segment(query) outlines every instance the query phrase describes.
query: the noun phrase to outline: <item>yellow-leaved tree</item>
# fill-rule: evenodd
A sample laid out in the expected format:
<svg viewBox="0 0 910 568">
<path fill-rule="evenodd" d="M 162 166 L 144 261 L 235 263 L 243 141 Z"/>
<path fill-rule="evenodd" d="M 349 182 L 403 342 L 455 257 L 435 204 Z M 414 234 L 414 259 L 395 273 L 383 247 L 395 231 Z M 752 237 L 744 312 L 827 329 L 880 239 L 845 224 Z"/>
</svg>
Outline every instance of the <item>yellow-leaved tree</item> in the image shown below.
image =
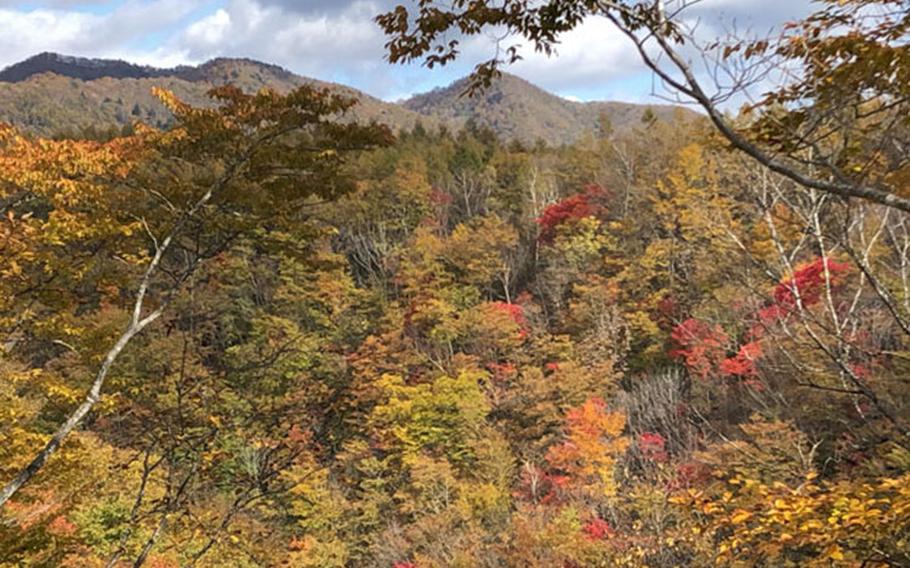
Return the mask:
<svg viewBox="0 0 910 568">
<path fill-rule="evenodd" d="M 210 91 L 215 107 L 197 109 L 164 90 L 155 93 L 177 118 L 175 127 L 165 132 L 140 127 L 135 135 L 105 143 L 29 139 L 4 126 L 0 134 L 0 198 L 5 210 L 0 316 L 7 351 L 23 359 L 47 341 L 78 353 L 92 374 L 82 378 L 83 392 L 70 395 L 81 402 L 60 415 L 61 424 L 44 440 L 43 448 L 33 447 L 27 462 L 0 492 L 0 508 L 43 467 L 47 460 L 100 400 L 105 382 L 121 353 L 146 327 L 158 320 L 199 266 L 229 249 L 242 237 L 260 238 L 294 221 L 311 202 L 339 197 L 351 187 L 342 170 L 347 153 L 387 143 L 390 135 L 385 127 L 338 120 L 356 103 L 352 99 L 305 85 L 283 95 L 267 89 L 251 95 L 227 85 Z M 89 315 L 104 309 L 120 311 L 120 327 L 98 334 L 83 334 L 80 322 L 91 321 Z M 95 336 L 96 344 L 71 345 L 79 335 Z"/>
</svg>

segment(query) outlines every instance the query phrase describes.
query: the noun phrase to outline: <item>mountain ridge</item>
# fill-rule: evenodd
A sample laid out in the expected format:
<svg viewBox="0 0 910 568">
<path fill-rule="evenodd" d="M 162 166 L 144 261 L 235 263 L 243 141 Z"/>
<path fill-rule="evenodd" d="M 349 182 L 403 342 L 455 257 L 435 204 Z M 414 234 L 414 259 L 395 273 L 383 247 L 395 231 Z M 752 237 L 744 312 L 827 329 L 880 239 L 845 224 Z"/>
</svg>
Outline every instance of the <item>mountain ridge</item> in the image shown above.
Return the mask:
<svg viewBox="0 0 910 568">
<path fill-rule="evenodd" d="M 24 60 L 8 66 L 0 71 L 0 82 L 14 83 L 24 81 L 35 75 L 48 72 L 85 80 L 92 80 L 104 77 L 129 78 L 150 78 L 179 72 L 179 68 L 168 69 L 130 63 L 126 61 L 117 59 L 88 58 L 68 55 L 52 52 L 42 52 Z"/>
<path fill-rule="evenodd" d="M 396 103 L 387 102 L 351 87 L 298 75 L 280 66 L 246 58 L 216 58 L 195 66 L 185 65 L 169 68 L 160 68 L 114 59 L 95 59 L 43 52 L 0 70 L 0 122 L 7 122 L 42 135 L 73 133 L 87 129 L 123 129 L 138 119 L 160 127 L 169 126 L 169 112 L 150 94 L 153 86 L 165 87 L 194 105 L 212 104 L 205 93 L 213 87 L 231 82 L 250 93 L 266 86 L 284 93 L 305 83 L 328 88 L 358 98 L 359 102 L 352 113 L 356 118 L 386 123 L 395 130 L 412 129 L 418 122 L 429 127 L 463 128 L 468 122 L 489 128 L 502 138 L 532 143 L 542 140 L 551 146 L 574 142 L 588 132 L 597 131 L 605 117 L 615 130 L 638 124 L 648 108 L 655 118 L 670 120 L 679 107 L 602 101 L 582 103 L 562 98 L 514 75 L 505 74 L 480 96 L 471 98 L 463 97 L 466 78 Z"/>
<path fill-rule="evenodd" d="M 413 96 L 401 103 L 404 107 L 424 115 L 452 121 L 461 126 L 470 121 L 492 130 L 504 138 L 516 138 L 527 142 L 541 139 L 551 143 L 563 144 L 573 142 L 586 132 L 596 132 L 603 128 L 604 117 L 612 129 L 624 129 L 640 123 L 647 108 L 655 119 L 671 120 L 676 113 L 695 115 L 686 108 L 669 105 L 645 105 L 613 101 L 577 102 L 549 92 L 518 76 L 503 73 L 501 77 L 493 82 L 483 93 L 471 98 L 461 96 L 468 88 L 468 78 L 462 78 L 445 87 L 441 87 Z"/>
</svg>

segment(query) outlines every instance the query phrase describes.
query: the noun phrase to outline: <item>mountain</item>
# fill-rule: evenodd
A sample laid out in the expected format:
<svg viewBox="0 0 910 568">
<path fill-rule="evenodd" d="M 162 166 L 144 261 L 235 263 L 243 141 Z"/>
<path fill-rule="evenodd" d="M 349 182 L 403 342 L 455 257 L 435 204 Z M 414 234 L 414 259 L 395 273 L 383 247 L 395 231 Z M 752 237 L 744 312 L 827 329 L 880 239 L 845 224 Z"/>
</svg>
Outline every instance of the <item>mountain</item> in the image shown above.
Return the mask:
<svg viewBox="0 0 910 568">
<path fill-rule="evenodd" d="M 514 75 L 504 74 L 482 93 L 474 97 L 462 96 L 469 83 L 465 78 L 448 86 L 415 96 L 403 102 L 404 107 L 424 115 L 438 118 L 461 125 L 471 120 L 479 126 L 488 127 L 504 138 L 532 142 L 541 139 L 551 144 L 572 143 L 586 132 L 596 131 L 605 117 L 615 131 L 641 123 L 643 113 L 649 109 L 657 119 L 669 120 L 676 113 L 695 115 L 684 108 L 667 105 L 641 105 L 618 102 L 574 102 L 552 94 Z"/>
<path fill-rule="evenodd" d="M 205 93 L 214 86 L 232 83 L 250 93 L 267 86 L 283 93 L 303 84 L 326 87 L 360 99 L 352 114 L 359 119 L 380 121 L 396 129 L 409 129 L 419 122 L 429 127 L 444 125 L 458 129 L 471 120 L 478 125 L 489 127 L 504 139 L 516 139 L 531 143 L 541 140 L 554 145 L 573 142 L 587 132 L 596 130 L 604 116 L 616 130 L 638 123 L 648 107 L 657 118 L 668 119 L 680 108 L 663 105 L 640 105 L 613 102 L 577 103 L 551 94 L 517 77 L 505 74 L 481 95 L 471 98 L 461 96 L 467 84 L 465 78 L 449 86 L 415 96 L 399 104 L 386 102 L 349 87 L 299 76 L 278 66 L 247 59 L 217 58 L 197 66 L 183 66 L 167 69 L 138 65 L 119 60 L 82 58 L 50 53 L 42 53 L 0 71 L 0 120 L 42 135 L 83 132 L 87 129 L 101 130 L 118 129 L 139 120 L 161 127 L 169 126 L 172 116 L 150 93 L 153 86 L 165 87 L 192 104 L 211 104 Z"/>
<path fill-rule="evenodd" d="M 12 65 L 0 71 L 0 82 L 18 82 L 26 80 L 32 76 L 43 73 L 53 73 L 83 80 L 92 80 L 104 77 L 123 78 L 149 78 L 177 73 L 179 69 L 160 69 L 148 66 L 142 66 L 119 60 L 101 59 L 93 59 L 63 55 L 50 52 L 44 52 Z"/>
<path fill-rule="evenodd" d="M 213 87 L 229 83 L 235 84 L 247 92 L 254 92 L 265 86 L 284 93 L 304 83 L 332 89 L 359 99 L 353 114 L 358 118 L 386 123 L 396 128 L 411 128 L 419 121 L 429 125 L 435 122 L 395 104 L 386 102 L 346 86 L 300 77 L 278 66 L 247 59 L 218 58 L 197 66 L 184 66 L 168 69 L 140 66 L 116 60 L 87 59 L 44 53 L 0 71 L 0 121 L 13 124 L 42 135 L 52 135 L 64 132 L 79 132 L 89 128 L 103 130 L 122 127 L 138 120 L 164 128 L 171 122 L 170 112 L 151 94 L 152 87 L 159 86 L 171 90 L 184 100 L 197 105 L 212 104 L 205 92 Z"/>
</svg>

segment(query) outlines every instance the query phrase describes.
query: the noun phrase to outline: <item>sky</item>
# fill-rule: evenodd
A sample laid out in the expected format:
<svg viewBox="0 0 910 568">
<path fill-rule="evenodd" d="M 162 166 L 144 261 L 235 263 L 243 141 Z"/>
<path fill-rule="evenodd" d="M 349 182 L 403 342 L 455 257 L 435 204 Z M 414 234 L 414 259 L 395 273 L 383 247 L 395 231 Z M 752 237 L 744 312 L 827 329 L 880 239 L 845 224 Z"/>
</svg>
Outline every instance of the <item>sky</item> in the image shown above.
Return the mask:
<svg viewBox="0 0 910 568">
<path fill-rule="evenodd" d="M 88 57 L 113 58 L 163 67 L 200 63 L 215 57 L 246 57 L 276 64 L 305 76 L 347 84 L 386 100 L 396 100 L 448 84 L 469 72 L 472 65 L 493 55 L 493 38 L 484 35 L 464 42 L 462 60 L 449 67 L 430 70 L 419 65 L 391 66 L 383 59 L 385 38 L 372 19 L 377 14 L 398 4 L 414 4 L 408 0 L 40 0 L 28 1 L 0 0 L 0 68 L 45 51 Z M 572 100 L 619 100 L 633 102 L 657 102 L 652 76 L 641 65 L 631 45 L 602 19 L 591 19 L 564 37 L 555 58 L 523 50 L 524 59 L 508 70 L 550 91 Z M 810 11 L 810 0 L 700 0 L 685 12 L 705 38 L 734 28 L 762 34 Z"/>
</svg>

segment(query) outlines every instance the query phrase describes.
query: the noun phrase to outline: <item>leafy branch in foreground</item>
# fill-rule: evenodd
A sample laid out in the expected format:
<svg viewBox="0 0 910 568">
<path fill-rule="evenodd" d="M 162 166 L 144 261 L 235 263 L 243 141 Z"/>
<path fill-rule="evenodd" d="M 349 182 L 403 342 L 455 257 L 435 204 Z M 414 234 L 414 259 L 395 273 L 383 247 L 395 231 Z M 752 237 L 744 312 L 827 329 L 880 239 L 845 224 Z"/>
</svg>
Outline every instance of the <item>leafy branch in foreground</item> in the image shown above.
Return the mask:
<svg viewBox="0 0 910 568">
<path fill-rule="evenodd" d="M 108 300 L 128 298 L 130 318 L 109 348 L 100 355 L 97 370 L 82 403 L 70 413 L 35 457 L 0 491 L 0 508 L 40 470 L 101 398 L 103 386 L 115 362 L 132 339 L 158 319 L 201 264 L 229 248 L 240 237 L 293 221 L 309 200 L 336 198 L 351 187 L 342 174 L 345 153 L 388 143 L 388 129 L 338 121 L 355 101 L 304 85 L 285 96 L 266 90 L 250 96 L 229 85 L 210 91 L 220 106 L 210 109 L 194 108 L 163 89 L 156 93 L 177 117 L 177 127 L 165 132 L 141 129 L 137 135 L 105 144 L 65 141 L 29 140 L 10 130 L 3 130 L 1 197 L 8 205 L 10 226 L 3 252 L 10 257 L 4 316 L 12 346 L 32 333 L 30 325 L 39 325 L 44 331 L 57 321 L 66 332 L 66 313 L 79 310 L 89 286 L 107 286 Z M 52 286 L 60 280 L 69 281 L 76 307 L 42 304 L 55 296 Z M 51 315 L 62 306 L 63 314 Z"/>
<path fill-rule="evenodd" d="M 387 57 L 393 64 L 422 60 L 427 66 L 446 65 L 460 56 L 460 39 L 449 39 L 450 32 L 469 37 L 493 28 L 528 40 L 536 51 L 554 56 L 561 37 L 591 18 L 605 17 L 634 44 L 643 62 L 678 101 L 698 104 L 727 142 L 767 168 L 808 189 L 814 189 L 846 198 L 858 198 L 910 213 L 910 199 L 903 190 L 907 169 L 910 98 L 910 78 L 906 73 L 910 49 L 907 44 L 910 15 L 898 0 L 871 0 L 827 1 L 807 19 L 789 25 L 779 37 L 754 40 L 732 39 L 703 44 L 685 22 L 691 2 L 655 0 L 551 0 L 540 3 L 517 0 L 499 2 L 459 0 L 444 3 L 432 0 L 418 0 L 412 12 L 402 4 L 375 19 L 388 36 Z M 471 94 L 489 85 L 502 67 L 522 59 L 518 43 L 503 47 L 501 38 L 494 57 L 477 65 L 467 91 Z M 749 110 L 753 118 L 742 128 L 724 112 L 722 105 L 734 97 L 755 97 L 750 88 L 767 84 L 773 85 Z M 705 64 L 706 73 L 698 72 L 692 53 Z"/>
</svg>

